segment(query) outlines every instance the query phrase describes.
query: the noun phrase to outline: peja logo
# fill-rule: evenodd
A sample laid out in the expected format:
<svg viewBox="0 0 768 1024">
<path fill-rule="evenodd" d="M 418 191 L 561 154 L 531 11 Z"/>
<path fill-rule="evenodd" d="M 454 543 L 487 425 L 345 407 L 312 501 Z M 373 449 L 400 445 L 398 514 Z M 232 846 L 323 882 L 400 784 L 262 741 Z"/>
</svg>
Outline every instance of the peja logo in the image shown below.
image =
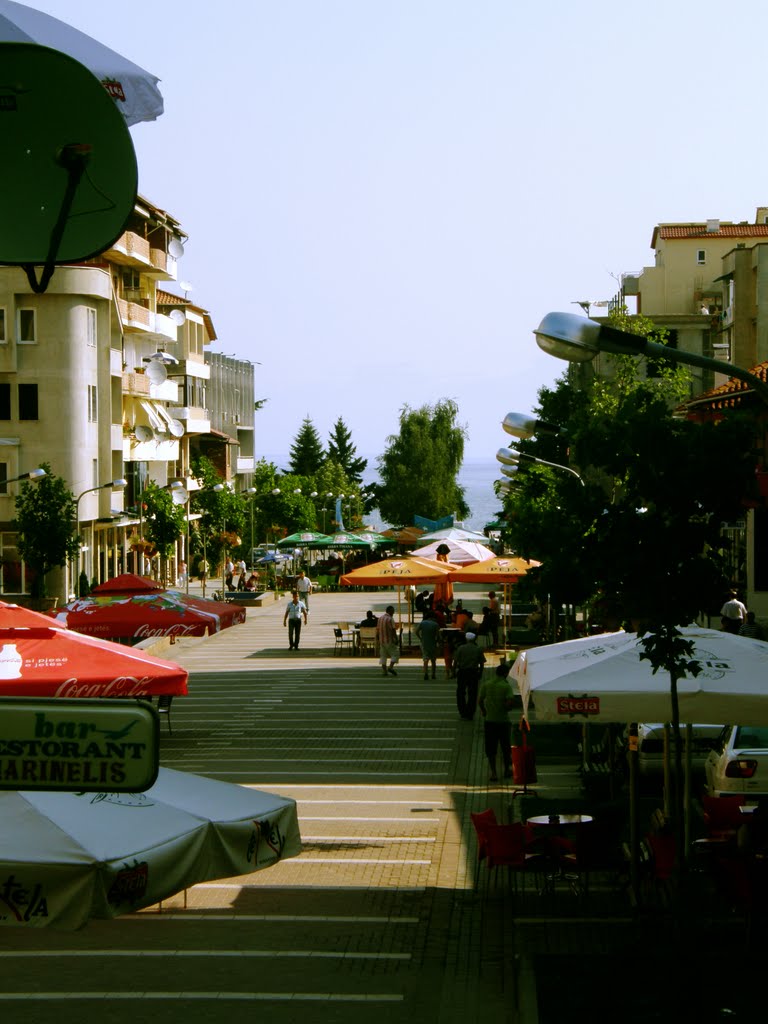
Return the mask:
<svg viewBox="0 0 768 1024">
<path fill-rule="evenodd" d="M 273 825 L 268 819 L 263 821 L 253 821 L 254 829 L 249 838 L 246 854 L 246 861 L 253 862 L 255 866 L 259 866 L 259 847 L 263 841 L 271 852 L 267 854 L 267 860 L 261 863 L 272 862 L 280 858 L 285 844 L 285 837 L 280 831 L 279 825 L 275 822 Z"/>
<path fill-rule="evenodd" d="M 600 714 L 600 701 L 599 697 L 591 697 L 586 694 L 579 696 L 575 696 L 570 694 L 565 697 L 558 697 L 556 704 L 556 710 L 558 715 L 567 716 L 572 718 L 578 716 L 588 717 Z"/>
</svg>

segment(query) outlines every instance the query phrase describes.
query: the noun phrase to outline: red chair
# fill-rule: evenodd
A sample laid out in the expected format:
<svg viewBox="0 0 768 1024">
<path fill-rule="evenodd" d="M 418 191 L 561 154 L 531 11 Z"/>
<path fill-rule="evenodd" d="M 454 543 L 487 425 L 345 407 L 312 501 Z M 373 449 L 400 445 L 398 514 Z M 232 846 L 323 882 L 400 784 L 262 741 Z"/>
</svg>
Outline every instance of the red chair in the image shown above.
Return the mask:
<svg viewBox="0 0 768 1024">
<path fill-rule="evenodd" d="M 739 809 L 746 803 L 746 796 L 742 794 L 726 797 L 715 797 L 703 796 L 702 801 L 705 827 L 709 838 L 725 838 L 734 836 L 744 822 L 744 818 Z"/>
<path fill-rule="evenodd" d="M 477 888 L 480 868 L 480 864 L 487 856 L 487 832 L 490 827 L 497 825 L 497 819 L 494 811 L 490 808 L 482 812 L 471 813 L 470 817 L 477 837 L 478 850 L 475 877 L 475 888 Z"/>
<path fill-rule="evenodd" d="M 539 871 L 547 860 L 538 853 L 531 853 L 528 849 L 526 827 L 520 822 L 507 825 L 499 824 L 487 826 L 485 830 L 485 847 L 488 870 L 495 873 L 499 867 L 506 867 L 512 876 L 520 875 L 524 878 L 526 873 Z"/>
</svg>

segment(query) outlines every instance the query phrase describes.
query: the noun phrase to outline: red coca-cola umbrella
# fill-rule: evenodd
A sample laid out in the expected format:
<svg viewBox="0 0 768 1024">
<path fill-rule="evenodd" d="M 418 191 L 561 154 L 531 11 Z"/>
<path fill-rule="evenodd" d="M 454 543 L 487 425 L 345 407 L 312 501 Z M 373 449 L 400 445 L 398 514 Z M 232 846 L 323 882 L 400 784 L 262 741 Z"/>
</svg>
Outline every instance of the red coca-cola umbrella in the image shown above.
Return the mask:
<svg viewBox="0 0 768 1024">
<path fill-rule="evenodd" d="M 132 574 L 123 574 L 95 587 L 89 596 L 77 599 L 51 613 L 55 620 L 78 632 L 101 637 L 138 640 L 164 636 L 205 636 L 245 621 L 246 609 L 239 605 L 202 599 L 173 590 L 166 590 L 152 580 Z"/>
<path fill-rule="evenodd" d="M 0 602 L 0 696 L 19 697 L 144 697 L 158 695 L 183 695 L 187 693 L 188 672 L 176 664 L 118 644 L 85 636 L 67 629 L 47 616 L 15 605 Z"/>
</svg>

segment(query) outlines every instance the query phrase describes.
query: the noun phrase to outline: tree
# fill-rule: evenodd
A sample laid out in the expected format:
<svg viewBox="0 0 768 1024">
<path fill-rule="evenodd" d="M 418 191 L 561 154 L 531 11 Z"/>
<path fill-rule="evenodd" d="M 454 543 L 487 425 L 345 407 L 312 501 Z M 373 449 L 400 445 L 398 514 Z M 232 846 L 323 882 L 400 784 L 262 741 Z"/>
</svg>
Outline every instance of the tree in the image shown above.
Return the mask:
<svg viewBox="0 0 768 1024">
<path fill-rule="evenodd" d="M 161 577 L 165 579 L 168 558 L 172 555 L 175 545 L 186 529 L 186 512 L 185 505 L 176 504 L 170 491 L 150 481 L 140 500 L 144 506 L 144 527 L 147 538 L 155 547 L 161 558 Z"/>
<path fill-rule="evenodd" d="M 296 475 L 305 476 L 313 476 L 322 466 L 325 456 L 320 437 L 310 418 L 306 417 L 302 422 L 302 426 L 295 438 L 290 450 L 290 472 Z"/>
<path fill-rule="evenodd" d="M 367 460 L 356 456 L 356 447 L 351 442 L 351 433 L 340 416 L 334 426 L 329 436 L 327 452 L 327 459 L 341 467 L 349 482 L 359 487 L 362 482 L 362 475 L 367 466 Z"/>
<path fill-rule="evenodd" d="M 685 372 L 658 363 L 649 368 L 650 377 L 639 376 L 636 358 L 618 357 L 611 378 L 595 380 L 587 392 L 576 396 L 562 379 L 556 392 L 542 393 L 542 418 L 564 428 L 565 436 L 520 443 L 519 449 L 553 461 L 578 466 L 585 486 L 561 471 L 537 466 L 522 472 L 506 503 L 507 538 L 524 556 L 543 560 L 542 569 L 528 574 L 541 599 L 548 594 L 558 595 L 556 603 L 589 601 L 599 624 L 609 629 L 625 624 L 643 637 L 643 658 L 669 673 L 676 768 L 672 778 L 672 808 L 678 843 L 682 844 L 681 742 L 677 688 L 678 680 L 699 673 L 690 644 L 677 629 L 706 613 L 718 612 L 728 580 L 720 540 L 721 524 L 742 517 L 745 502 L 754 499 L 755 480 L 754 425 L 749 416 L 733 412 L 699 423 L 673 415 L 672 407 L 686 391 Z M 649 334 L 649 322 L 639 325 Z"/>
<path fill-rule="evenodd" d="M 462 519 L 471 514 L 464 497 L 464 490 L 456 481 L 463 459 L 467 427 L 457 424 L 458 405 L 450 399 L 443 399 L 433 406 L 425 405 L 416 410 L 404 405 L 399 418 L 400 434 L 388 436 L 386 450 L 377 460 L 382 483 L 375 488 L 378 507 L 384 519 L 395 525 L 411 523 L 415 515 L 436 519 L 455 513 Z"/>
<path fill-rule="evenodd" d="M 222 480 L 212 462 L 206 456 L 198 456 L 193 462 L 192 469 L 201 486 L 200 490 L 193 492 L 191 502 L 195 510 L 200 513 L 197 529 L 209 567 L 221 567 L 228 550 L 240 546 L 247 514 L 246 500 L 242 495 L 234 492 Z"/>
<path fill-rule="evenodd" d="M 20 492 L 15 501 L 15 518 L 12 525 L 17 532 L 17 549 L 27 566 L 32 571 L 31 594 L 33 598 L 41 598 L 47 595 L 46 576 L 51 569 L 65 567 L 68 561 L 76 557 L 80 542 L 76 532 L 76 503 L 74 495 L 67 487 L 63 478 L 53 475 L 48 464 L 43 462 L 40 467 L 46 470 L 46 475 L 36 482 L 27 481 L 22 484 Z"/>
</svg>

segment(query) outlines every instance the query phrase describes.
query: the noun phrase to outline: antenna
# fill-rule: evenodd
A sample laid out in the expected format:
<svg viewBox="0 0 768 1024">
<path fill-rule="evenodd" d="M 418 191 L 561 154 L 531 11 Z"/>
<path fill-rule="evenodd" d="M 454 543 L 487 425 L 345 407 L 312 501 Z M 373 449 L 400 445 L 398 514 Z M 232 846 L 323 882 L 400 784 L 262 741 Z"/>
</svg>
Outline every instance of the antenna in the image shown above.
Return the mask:
<svg viewBox="0 0 768 1024">
<path fill-rule="evenodd" d="M 146 370 L 146 374 L 149 378 L 151 383 L 157 385 L 164 383 L 167 380 L 168 372 L 164 362 L 153 358 L 149 360 Z"/>
<path fill-rule="evenodd" d="M 182 309 L 174 308 L 169 314 L 169 319 L 177 326 L 182 326 L 186 320 L 186 315 Z"/>
<path fill-rule="evenodd" d="M 135 433 L 137 440 L 141 442 L 146 442 L 154 439 L 154 433 L 151 427 L 141 424 L 136 426 Z"/>
<path fill-rule="evenodd" d="M 185 254 L 184 245 L 178 237 L 173 237 L 170 241 L 168 247 L 168 252 L 174 259 L 180 259 Z"/>
</svg>

